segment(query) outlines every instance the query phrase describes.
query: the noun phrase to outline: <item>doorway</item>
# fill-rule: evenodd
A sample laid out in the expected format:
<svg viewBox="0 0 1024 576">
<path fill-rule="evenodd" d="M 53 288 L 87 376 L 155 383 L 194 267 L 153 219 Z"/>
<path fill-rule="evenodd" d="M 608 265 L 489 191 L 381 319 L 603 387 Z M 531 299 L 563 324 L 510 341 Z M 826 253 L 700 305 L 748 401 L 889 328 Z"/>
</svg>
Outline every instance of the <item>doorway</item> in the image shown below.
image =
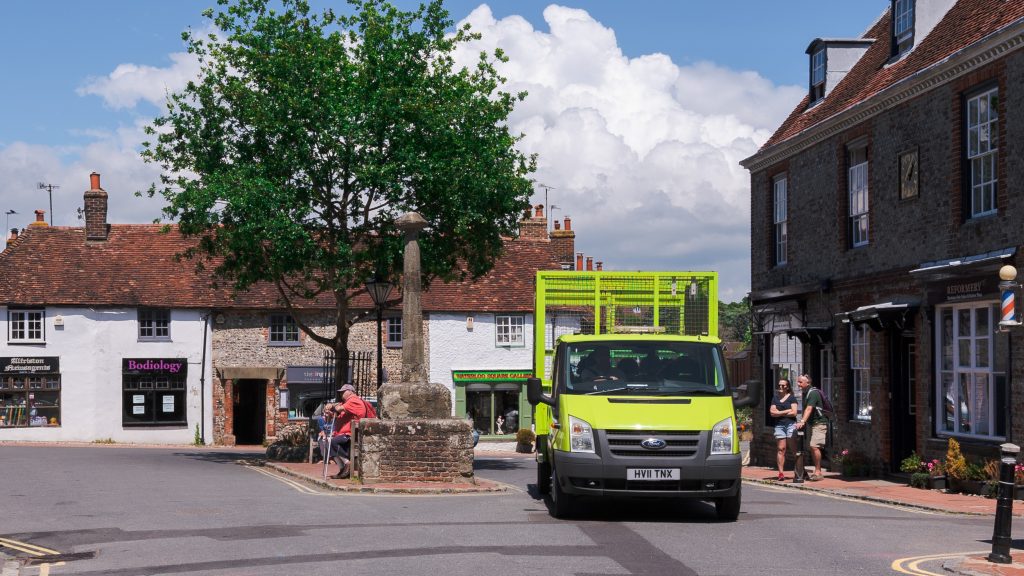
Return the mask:
<svg viewBox="0 0 1024 576">
<path fill-rule="evenodd" d="M 236 441 L 236 445 L 262 445 L 265 439 L 266 419 L 266 394 L 267 380 L 240 379 L 235 382 L 233 404 L 233 431 Z"/>
<path fill-rule="evenodd" d="M 916 341 L 912 332 L 902 331 L 891 331 L 892 369 L 889 392 L 891 413 L 890 418 L 892 439 L 890 461 L 891 471 L 899 471 L 900 462 L 916 450 L 916 407 L 917 403 L 916 376 Z"/>
</svg>

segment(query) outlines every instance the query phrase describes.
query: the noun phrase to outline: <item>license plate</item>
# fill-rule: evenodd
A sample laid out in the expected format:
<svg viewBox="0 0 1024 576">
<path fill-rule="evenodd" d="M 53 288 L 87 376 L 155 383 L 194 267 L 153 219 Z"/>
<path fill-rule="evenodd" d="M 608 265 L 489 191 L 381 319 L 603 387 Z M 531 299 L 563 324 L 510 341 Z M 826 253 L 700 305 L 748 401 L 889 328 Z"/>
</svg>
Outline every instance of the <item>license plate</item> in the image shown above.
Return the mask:
<svg viewBox="0 0 1024 576">
<path fill-rule="evenodd" d="M 680 469 L 676 468 L 627 468 L 627 481 L 655 481 L 680 480 Z"/>
</svg>

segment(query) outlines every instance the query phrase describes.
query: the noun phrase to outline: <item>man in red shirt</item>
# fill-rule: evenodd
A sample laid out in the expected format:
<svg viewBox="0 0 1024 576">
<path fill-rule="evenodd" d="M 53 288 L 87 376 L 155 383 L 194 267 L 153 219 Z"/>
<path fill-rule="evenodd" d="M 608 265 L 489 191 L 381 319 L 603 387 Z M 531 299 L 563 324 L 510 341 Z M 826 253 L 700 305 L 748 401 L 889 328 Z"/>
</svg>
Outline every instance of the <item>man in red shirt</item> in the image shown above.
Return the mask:
<svg viewBox="0 0 1024 576">
<path fill-rule="evenodd" d="M 348 478 L 351 472 L 349 459 L 352 424 L 366 417 L 375 418 L 376 414 L 372 407 L 356 394 L 355 388 L 349 384 L 344 384 L 339 391 L 342 393 L 342 402 L 334 405 L 333 410 L 335 414 L 332 437 L 330 443 L 329 453 L 332 458 L 337 458 L 340 468 L 338 473 L 330 478 L 341 479 Z"/>
</svg>

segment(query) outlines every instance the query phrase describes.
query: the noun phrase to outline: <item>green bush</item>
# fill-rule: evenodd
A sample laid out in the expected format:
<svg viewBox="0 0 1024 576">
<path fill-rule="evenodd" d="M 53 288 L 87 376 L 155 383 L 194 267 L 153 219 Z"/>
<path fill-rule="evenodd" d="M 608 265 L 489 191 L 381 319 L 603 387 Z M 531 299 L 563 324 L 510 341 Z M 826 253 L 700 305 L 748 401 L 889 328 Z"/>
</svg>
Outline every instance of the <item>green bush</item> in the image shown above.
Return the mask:
<svg viewBox="0 0 1024 576">
<path fill-rule="evenodd" d="M 913 451 L 911 455 L 902 460 L 900 467 L 901 472 L 914 474 L 923 470 L 923 463 L 920 456 Z"/>
<path fill-rule="evenodd" d="M 953 438 L 949 438 L 945 466 L 947 476 L 955 480 L 967 480 L 967 462 L 960 449 L 959 443 Z"/>
<path fill-rule="evenodd" d="M 928 489 L 930 488 L 930 474 L 926 472 L 915 472 L 911 474 L 910 481 L 910 486 L 915 488 Z"/>
</svg>

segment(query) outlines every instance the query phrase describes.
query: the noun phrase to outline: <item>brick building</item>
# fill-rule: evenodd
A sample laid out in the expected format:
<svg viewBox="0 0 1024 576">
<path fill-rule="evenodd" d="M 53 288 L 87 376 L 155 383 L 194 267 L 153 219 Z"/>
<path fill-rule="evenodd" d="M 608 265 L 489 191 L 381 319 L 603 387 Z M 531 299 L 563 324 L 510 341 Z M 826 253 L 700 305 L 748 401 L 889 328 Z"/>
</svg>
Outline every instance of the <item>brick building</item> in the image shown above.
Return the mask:
<svg viewBox="0 0 1024 576">
<path fill-rule="evenodd" d="M 107 194 L 95 172 L 85 195 L 85 227 L 47 227 L 42 214 L 23 233 L 12 238 L 0 256 L 0 325 L 6 338 L 0 341 L 0 440 L 95 441 L 189 444 L 197 435 L 213 444 L 258 444 L 272 440 L 288 422 L 304 422 L 324 397 L 323 374 L 326 348 L 310 340 L 282 308 L 270 286 L 258 286 L 238 296 L 211 287 L 209 279 L 174 257 L 193 244 L 172 226 L 107 224 Z M 519 238 L 506 242 L 506 252 L 490 273 L 475 282 L 435 283 L 422 296 L 429 377 L 450 387 L 457 416 L 472 412 L 483 434 L 515 431 L 496 428 L 496 417 L 515 414 L 516 424 L 530 425 L 523 387 L 532 364 L 533 279 L 537 269 L 559 268 L 572 260 L 575 236 L 568 218 L 549 235 L 541 206 L 523 219 Z M 352 310 L 363 318 L 352 326 L 349 345 L 359 360 L 356 378 L 373 390 L 376 385 L 376 324 L 373 304 L 364 293 L 354 299 Z M 383 364 L 387 374 L 401 374 L 401 296 L 394 292 L 385 311 Z M 300 313 L 303 322 L 326 335 L 334 331 L 327 302 L 305 305 Z"/>
<path fill-rule="evenodd" d="M 808 47 L 808 94 L 757 154 L 741 162 L 751 173 L 751 298 L 756 318 L 756 370 L 767 383 L 806 372 L 830 394 L 837 412 L 833 449 L 857 450 L 868 457 L 876 474 L 895 470 L 912 451 L 934 458 L 945 452 L 947 437 L 956 437 L 974 457 L 994 456 L 1002 442 L 1024 440 L 1024 397 L 1019 388 L 1024 361 L 1024 338 L 998 330 L 998 269 L 1005 264 L 1016 264 L 1024 241 L 1024 204 L 1015 201 L 1024 177 L 1024 107 L 1024 3 L 998 0 L 895 0 L 860 39 L 815 39 Z M 757 415 L 755 461 L 773 462 L 774 446 L 764 404 Z"/>
</svg>

